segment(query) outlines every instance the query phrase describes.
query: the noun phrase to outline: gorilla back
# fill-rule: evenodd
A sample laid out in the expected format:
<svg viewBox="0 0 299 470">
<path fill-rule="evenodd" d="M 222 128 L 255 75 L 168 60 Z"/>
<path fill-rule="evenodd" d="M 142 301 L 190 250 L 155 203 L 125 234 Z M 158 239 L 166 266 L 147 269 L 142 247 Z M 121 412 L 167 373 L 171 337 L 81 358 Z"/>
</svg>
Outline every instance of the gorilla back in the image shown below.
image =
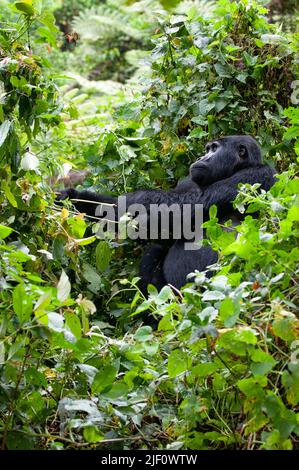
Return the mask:
<svg viewBox="0 0 299 470">
<path fill-rule="evenodd" d="M 244 135 L 224 137 L 210 142 L 206 146 L 206 154 L 190 166 L 189 176 L 170 191 L 156 190 L 139 190 L 135 192 L 125 194 L 126 209 L 135 204 L 142 204 L 149 219 L 152 204 L 171 206 L 176 203 L 183 211 L 184 205 L 188 204 L 192 206 L 191 216 L 194 217 L 195 206 L 201 203 L 203 210 L 203 221 L 207 220 L 210 207 L 216 204 L 218 212 L 218 217 L 221 223 L 233 217 L 237 224 L 240 216 L 233 208 L 232 203 L 238 194 L 238 185 L 247 183 L 252 184 L 259 183 L 261 188 L 268 191 L 275 182 L 275 171 L 267 165 L 263 164 L 259 145 L 253 137 Z M 142 292 L 146 293 L 148 284 L 153 284 L 159 289 L 164 285 L 168 283 L 177 288 L 182 287 L 186 282 L 186 276 L 196 270 L 203 271 L 217 260 L 217 254 L 208 247 L 203 247 L 197 250 L 185 251 L 185 238 L 181 236 L 176 240 L 169 241 L 171 247 L 158 244 L 149 245 L 141 261 L 140 275 Z M 71 198 L 81 200 L 73 203 L 78 210 L 89 215 L 95 215 L 95 204 L 87 203 L 94 200 L 100 204 L 117 204 L 117 198 L 88 191 L 78 191 L 74 189 L 69 189 L 61 192 L 59 199 Z"/>
</svg>

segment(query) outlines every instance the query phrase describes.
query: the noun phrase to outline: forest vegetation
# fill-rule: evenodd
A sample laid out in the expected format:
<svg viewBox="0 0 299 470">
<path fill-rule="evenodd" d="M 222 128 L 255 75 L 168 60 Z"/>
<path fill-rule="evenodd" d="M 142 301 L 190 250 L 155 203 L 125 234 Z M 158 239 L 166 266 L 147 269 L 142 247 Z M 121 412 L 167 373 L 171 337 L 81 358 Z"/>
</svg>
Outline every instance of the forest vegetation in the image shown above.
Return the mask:
<svg viewBox="0 0 299 470">
<path fill-rule="evenodd" d="M 95 449 L 286 450 L 299 449 L 299 412 L 298 222 L 299 94 L 298 60 L 299 44 L 297 1 L 161 0 L 30 0 L 16 1 L 0 0 L 0 438 L 2 449 Z M 98 238 L 99 223 L 76 211 L 71 204 L 57 205 L 55 192 L 70 186 L 117 195 L 143 188 L 171 188 L 188 173 L 189 165 L 204 153 L 205 143 L 220 136 L 244 134 L 254 135 L 261 147 L 264 161 L 277 169 L 277 181 L 268 193 L 248 184 L 241 186 L 234 204 L 245 218 L 233 231 L 223 231 L 214 205 L 205 226 L 209 245 L 220 253 L 211 278 L 201 272 L 177 293 L 167 285 L 159 292 L 152 285 L 146 297 L 138 287 L 138 265 L 143 247 L 129 239 Z"/>
</svg>

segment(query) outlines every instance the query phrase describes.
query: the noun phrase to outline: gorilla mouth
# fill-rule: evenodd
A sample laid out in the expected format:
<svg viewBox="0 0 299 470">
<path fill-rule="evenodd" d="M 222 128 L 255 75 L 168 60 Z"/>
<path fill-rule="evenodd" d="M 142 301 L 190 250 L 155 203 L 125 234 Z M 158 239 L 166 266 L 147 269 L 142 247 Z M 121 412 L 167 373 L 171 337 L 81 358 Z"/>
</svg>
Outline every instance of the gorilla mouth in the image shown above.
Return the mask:
<svg viewBox="0 0 299 470">
<path fill-rule="evenodd" d="M 195 165 L 197 166 L 191 166 L 190 169 L 190 175 L 193 181 L 200 185 L 200 184 L 204 184 L 204 182 L 208 180 L 210 172 L 208 166 L 203 163 L 199 164 Z"/>
</svg>

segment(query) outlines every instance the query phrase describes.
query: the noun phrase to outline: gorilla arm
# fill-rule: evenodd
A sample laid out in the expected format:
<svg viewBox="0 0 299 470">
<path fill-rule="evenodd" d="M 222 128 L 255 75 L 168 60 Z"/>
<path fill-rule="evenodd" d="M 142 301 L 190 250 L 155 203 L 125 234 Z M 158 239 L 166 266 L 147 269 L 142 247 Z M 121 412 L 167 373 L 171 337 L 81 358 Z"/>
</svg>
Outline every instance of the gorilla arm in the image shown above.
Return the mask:
<svg viewBox="0 0 299 470">
<path fill-rule="evenodd" d="M 117 205 L 117 197 L 110 196 L 108 195 L 104 195 L 87 190 L 79 191 L 73 188 L 63 190 L 59 191 L 56 200 L 61 201 L 69 198 L 73 204 L 79 212 L 84 213 L 88 215 L 94 216 L 97 207 L 101 202 L 105 207 L 105 204 L 110 205 Z"/>
<path fill-rule="evenodd" d="M 207 186 L 201 188 L 190 179 L 189 185 L 188 180 L 184 181 L 184 185 L 169 191 L 157 190 L 139 190 L 135 192 L 124 194 L 126 198 L 126 208 L 133 204 L 142 204 L 149 214 L 150 205 L 153 204 L 159 205 L 163 204 L 169 207 L 173 204 L 177 204 L 181 207 L 185 204 L 203 204 L 205 219 L 210 207 L 215 204 L 218 208 L 218 212 L 223 215 L 231 211 L 232 207 L 232 203 L 238 194 L 238 185 L 247 183 L 252 185 L 256 183 L 261 184 L 261 188 L 267 191 L 275 182 L 274 171 L 267 164 L 248 168 L 239 171 L 228 178 L 217 181 Z M 105 210 L 105 204 L 112 204 L 117 205 L 117 197 L 96 193 L 89 191 L 81 191 L 71 188 L 60 192 L 59 201 L 69 197 L 77 209 L 89 215 L 94 215 L 97 205 L 92 202 L 102 203 Z"/>
<path fill-rule="evenodd" d="M 164 204 L 169 207 L 173 204 L 177 204 L 181 207 L 185 204 L 201 204 L 200 197 L 202 193 L 201 189 L 194 183 L 190 179 L 190 189 L 188 190 L 187 183 L 183 191 L 182 191 L 181 187 L 178 191 L 175 189 L 169 191 L 157 190 L 141 190 L 121 195 L 126 197 L 126 208 L 134 204 L 142 204 L 149 214 L 150 205 L 153 204 L 159 205 Z M 79 191 L 73 188 L 59 191 L 57 199 L 59 201 L 69 198 L 73 203 L 77 210 L 86 214 L 94 216 L 97 206 L 96 201 L 99 204 L 103 203 L 103 209 L 105 209 L 105 204 L 117 206 L 117 197 L 89 191 Z"/>
</svg>

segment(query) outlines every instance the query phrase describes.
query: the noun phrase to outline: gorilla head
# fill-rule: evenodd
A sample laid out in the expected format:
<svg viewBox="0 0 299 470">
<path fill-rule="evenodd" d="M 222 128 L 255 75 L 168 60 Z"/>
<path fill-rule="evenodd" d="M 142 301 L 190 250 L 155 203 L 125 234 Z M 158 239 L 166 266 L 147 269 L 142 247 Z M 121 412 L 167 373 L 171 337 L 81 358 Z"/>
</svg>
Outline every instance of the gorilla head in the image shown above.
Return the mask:
<svg viewBox="0 0 299 470">
<path fill-rule="evenodd" d="M 192 180 L 200 186 L 205 186 L 217 181 L 227 178 L 243 168 L 255 167 L 262 164 L 261 152 L 258 144 L 253 137 L 244 135 L 245 136 L 228 136 L 209 142 L 206 146 L 206 154 L 190 166 L 190 175 Z"/>
</svg>

